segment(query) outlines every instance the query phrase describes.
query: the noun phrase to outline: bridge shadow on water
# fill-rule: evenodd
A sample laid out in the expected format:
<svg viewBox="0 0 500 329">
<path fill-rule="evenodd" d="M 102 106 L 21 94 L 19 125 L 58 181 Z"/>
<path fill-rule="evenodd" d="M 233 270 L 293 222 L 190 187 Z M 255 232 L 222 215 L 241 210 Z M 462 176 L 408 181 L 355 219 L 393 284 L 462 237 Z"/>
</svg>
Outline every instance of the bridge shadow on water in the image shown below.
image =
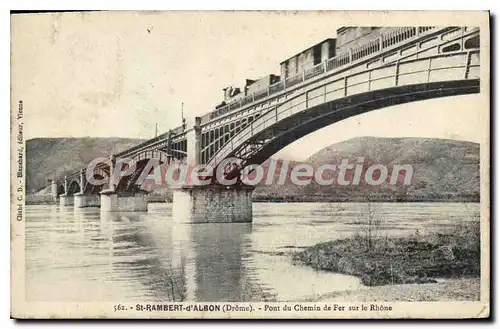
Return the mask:
<svg viewBox="0 0 500 329">
<path fill-rule="evenodd" d="M 259 287 L 254 287 L 244 261 L 248 257 L 246 248 L 251 242 L 249 236 L 252 231 L 252 223 L 230 224 L 189 224 L 173 223 L 171 217 L 161 218 L 154 213 L 124 213 L 102 212 L 98 218 L 87 214 L 75 215 L 81 217 L 80 222 L 99 226 L 99 234 L 91 238 L 95 242 L 106 246 L 110 265 L 110 277 L 105 279 L 121 283 L 128 281 L 127 285 L 134 286 L 135 294 L 138 290 L 137 300 L 164 301 L 242 301 L 254 298 Z"/>
</svg>

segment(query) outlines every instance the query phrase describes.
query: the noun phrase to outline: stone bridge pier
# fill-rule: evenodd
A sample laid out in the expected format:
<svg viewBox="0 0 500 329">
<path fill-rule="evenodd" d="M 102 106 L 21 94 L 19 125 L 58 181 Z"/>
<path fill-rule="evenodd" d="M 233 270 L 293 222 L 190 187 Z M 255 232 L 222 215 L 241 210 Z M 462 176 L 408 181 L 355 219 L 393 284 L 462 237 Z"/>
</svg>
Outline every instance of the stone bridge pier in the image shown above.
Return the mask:
<svg viewBox="0 0 500 329">
<path fill-rule="evenodd" d="M 74 204 L 74 196 L 72 195 L 63 194 L 59 196 L 59 202 L 60 206 L 73 206 Z"/>
<path fill-rule="evenodd" d="M 147 211 L 147 193 L 120 193 L 114 190 L 108 189 L 101 192 L 100 197 L 100 203 L 101 211 L 110 212 L 130 212 Z"/>
<path fill-rule="evenodd" d="M 182 186 L 173 188 L 173 208 L 172 213 L 174 222 L 191 223 L 245 223 L 252 222 L 252 198 L 253 186 L 233 186 L 212 185 L 208 186 Z"/>
<path fill-rule="evenodd" d="M 100 200 L 99 195 L 85 194 L 81 192 L 74 194 L 74 208 L 96 207 L 100 207 Z"/>
</svg>

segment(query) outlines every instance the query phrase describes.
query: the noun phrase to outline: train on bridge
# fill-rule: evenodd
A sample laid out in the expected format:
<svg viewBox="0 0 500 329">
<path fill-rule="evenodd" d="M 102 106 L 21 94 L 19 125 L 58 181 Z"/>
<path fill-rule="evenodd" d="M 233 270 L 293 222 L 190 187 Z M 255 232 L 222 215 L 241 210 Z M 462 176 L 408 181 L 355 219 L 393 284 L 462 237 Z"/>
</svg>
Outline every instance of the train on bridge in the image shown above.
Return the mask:
<svg viewBox="0 0 500 329">
<path fill-rule="evenodd" d="M 404 38 L 405 33 L 408 35 L 412 32 L 404 27 L 342 27 L 336 30 L 337 38 L 328 38 L 311 46 L 280 62 L 280 75 L 269 74 L 263 77 L 256 79 L 246 79 L 244 86 L 242 88 L 233 86 L 223 87 L 223 101 L 215 107 L 215 111 L 213 111 L 203 118 L 213 119 L 219 115 L 219 110 L 226 107 L 231 108 L 233 104 L 238 104 L 246 97 L 261 93 L 267 90 L 272 86 L 288 80 L 292 83 L 289 79 L 298 76 L 303 72 L 309 71 L 318 65 L 324 63 L 333 58 L 338 54 L 348 53 L 352 49 L 357 49 L 361 46 L 366 45 L 370 45 L 351 54 L 355 59 L 360 58 L 374 50 L 377 46 L 374 42 L 382 42 L 385 47 L 389 46 Z M 423 32 L 432 28 L 430 27 L 418 27 L 418 33 Z M 386 37 L 381 41 L 382 35 Z"/>
</svg>

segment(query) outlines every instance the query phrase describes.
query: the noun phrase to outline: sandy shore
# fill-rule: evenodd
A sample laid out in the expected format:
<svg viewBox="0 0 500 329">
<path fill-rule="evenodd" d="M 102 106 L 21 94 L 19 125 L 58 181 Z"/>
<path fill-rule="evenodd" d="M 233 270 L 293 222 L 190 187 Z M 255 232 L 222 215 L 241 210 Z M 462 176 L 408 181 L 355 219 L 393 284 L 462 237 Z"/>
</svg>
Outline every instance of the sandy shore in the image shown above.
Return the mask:
<svg viewBox="0 0 500 329">
<path fill-rule="evenodd" d="M 460 279 L 451 279 L 436 283 L 414 284 L 405 284 L 365 287 L 358 290 L 339 292 L 321 295 L 307 301 L 330 301 L 359 302 L 368 301 L 372 302 L 417 301 L 478 301 L 480 298 L 480 278 L 462 278 Z"/>
</svg>

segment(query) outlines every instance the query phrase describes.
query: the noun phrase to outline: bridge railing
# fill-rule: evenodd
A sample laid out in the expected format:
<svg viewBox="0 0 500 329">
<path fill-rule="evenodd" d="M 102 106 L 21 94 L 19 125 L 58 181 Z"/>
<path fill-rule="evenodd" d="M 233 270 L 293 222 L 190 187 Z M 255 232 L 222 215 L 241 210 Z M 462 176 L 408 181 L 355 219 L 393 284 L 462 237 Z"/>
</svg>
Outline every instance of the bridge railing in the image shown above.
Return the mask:
<svg viewBox="0 0 500 329">
<path fill-rule="evenodd" d="M 268 91 L 269 89 L 269 94 L 273 94 L 281 91 L 284 90 L 284 81 L 280 81 L 274 84 L 269 86 Z"/>
<path fill-rule="evenodd" d="M 348 53 L 344 53 L 336 56 L 326 62 L 327 71 L 329 71 L 337 69 L 349 63 L 350 59 L 349 56 L 351 55 Z"/>
<path fill-rule="evenodd" d="M 389 32 L 382 34 L 379 38 L 340 54 L 298 74 L 287 78 L 267 87 L 267 88 L 241 98 L 226 105 L 201 117 L 203 124 L 248 104 L 293 86 L 331 70 L 335 70 L 371 55 L 400 44 L 413 37 L 421 35 L 435 28 L 436 27 L 401 27 Z"/>
<path fill-rule="evenodd" d="M 142 151 L 145 147 L 149 147 L 154 144 L 158 142 L 161 142 L 167 139 L 169 134 L 170 133 L 172 137 L 174 137 L 179 134 L 183 132 L 184 132 L 184 130 L 182 126 L 180 126 L 173 129 L 172 129 L 168 132 L 161 134 L 154 138 L 146 141 L 128 149 L 121 152 L 115 154 L 116 157 L 122 157 L 126 155 L 128 156 L 132 155 L 136 152 L 138 151 Z"/>
<path fill-rule="evenodd" d="M 304 75 L 303 80 L 306 80 L 315 77 L 324 73 L 325 73 L 325 65 L 317 65 L 313 67 L 304 71 Z"/>
<path fill-rule="evenodd" d="M 380 51 L 381 47 L 381 43 L 380 38 L 354 49 L 352 52 L 352 61 L 355 61 L 360 59 L 364 57 Z"/>
</svg>

